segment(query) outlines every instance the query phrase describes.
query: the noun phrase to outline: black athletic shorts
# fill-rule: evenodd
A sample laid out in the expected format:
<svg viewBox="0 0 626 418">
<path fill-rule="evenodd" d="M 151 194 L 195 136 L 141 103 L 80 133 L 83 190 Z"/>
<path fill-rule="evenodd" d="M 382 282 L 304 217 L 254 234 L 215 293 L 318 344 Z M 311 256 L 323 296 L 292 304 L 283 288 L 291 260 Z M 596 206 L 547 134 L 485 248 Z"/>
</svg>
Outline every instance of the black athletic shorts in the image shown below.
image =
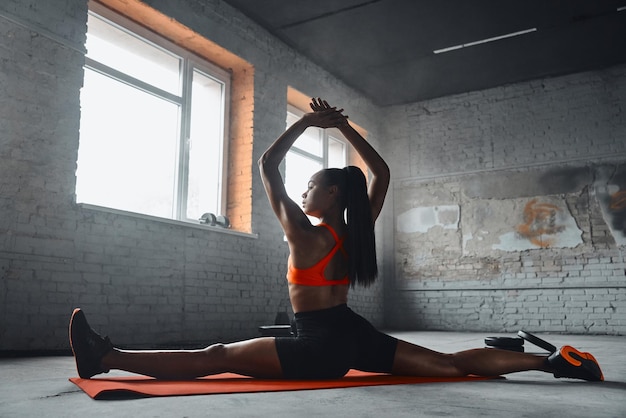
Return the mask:
<svg viewBox="0 0 626 418">
<path fill-rule="evenodd" d="M 296 313 L 294 318 L 297 335 L 293 337 L 276 337 L 276 346 L 285 379 L 322 379 L 339 378 L 345 375 L 349 369 L 385 373 L 391 372 L 398 340 L 376 330 L 367 320 L 355 313 L 347 305 L 343 304 L 332 308 L 317 311 Z"/>
</svg>

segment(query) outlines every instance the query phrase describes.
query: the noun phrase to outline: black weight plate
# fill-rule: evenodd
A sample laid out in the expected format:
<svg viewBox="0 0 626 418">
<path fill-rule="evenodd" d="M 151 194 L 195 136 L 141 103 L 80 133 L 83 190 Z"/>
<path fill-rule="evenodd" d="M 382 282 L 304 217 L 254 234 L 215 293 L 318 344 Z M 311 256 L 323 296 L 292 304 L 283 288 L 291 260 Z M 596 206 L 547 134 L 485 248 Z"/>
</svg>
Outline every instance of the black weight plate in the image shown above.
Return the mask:
<svg viewBox="0 0 626 418">
<path fill-rule="evenodd" d="M 290 325 L 271 325 L 269 326 L 260 326 L 259 329 L 261 336 L 266 337 L 288 337 L 292 336 L 291 327 Z"/>
<path fill-rule="evenodd" d="M 553 345 L 542 339 L 522 330 L 518 331 L 518 336 L 531 343 L 537 346 L 546 350 L 551 353 L 557 351 L 557 348 Z"/>
<path fill-rule="evenodd" d="M 521 338 L 513 337 L 486 337 L 485 340 L 485 344 L 489 346 L 500 347 L 518 347 L 523 345 L 525 341 Z"/>
<path fill-rule="evenodd" d="M 520 352 L 524 352 L 524 346 L 489 346 L 486 348 L 491 349 L 504 350 L 509 351 Z"/>
</svg>

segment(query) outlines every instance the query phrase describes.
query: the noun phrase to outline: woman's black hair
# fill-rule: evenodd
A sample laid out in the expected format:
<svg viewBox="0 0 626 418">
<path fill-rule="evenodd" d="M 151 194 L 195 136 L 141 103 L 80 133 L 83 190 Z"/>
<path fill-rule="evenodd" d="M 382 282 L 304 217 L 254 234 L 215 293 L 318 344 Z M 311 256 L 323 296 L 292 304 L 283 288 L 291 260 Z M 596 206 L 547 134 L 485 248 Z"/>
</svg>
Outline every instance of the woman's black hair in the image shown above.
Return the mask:
<svg viewBox="0 0 626 418">
<path fill-rule="evenodd" d="M 324 170 L 324 181 L 327 186 L 338 185 L 343 206 L 346 210 L 347 236 L 344 245 L 349 255 L 349 276 L 352 287 L 358 284 L 366 287 L 374 282 L 378 273 L 376 254 L 375 235 L 370 202 L 368 196 L 366 179 L 361 169 L 355 166 L 349 166 L 342 169 L 333 168 Z"/>
</svg>

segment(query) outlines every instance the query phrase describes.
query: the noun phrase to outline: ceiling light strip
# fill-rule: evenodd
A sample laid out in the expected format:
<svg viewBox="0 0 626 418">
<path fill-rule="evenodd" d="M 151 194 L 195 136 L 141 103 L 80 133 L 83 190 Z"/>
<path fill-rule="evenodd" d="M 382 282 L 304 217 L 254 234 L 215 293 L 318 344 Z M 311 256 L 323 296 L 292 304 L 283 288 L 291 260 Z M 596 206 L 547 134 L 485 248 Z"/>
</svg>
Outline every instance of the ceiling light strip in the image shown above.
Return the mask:
<svg viewBox="0 0 626 418">
<path fill-rule="evenodd" d="M 438 54 L 460 49 L 477 45 L 496 41 L 508 38 L 519 36 L 537 31 L 537 28 L 528 29 L 507 34 L 490 38 L 485 39 L 463 44 L 458 45 L 436 50 L 433 51 L 433 53 Z"/>
<path fill-rule="evenodd" d="M 625 11 L 626 11 L 626 6 L 620 6 L 622 7 L 618 7 L 617 10 L 618 12 Z"/>
</svg>

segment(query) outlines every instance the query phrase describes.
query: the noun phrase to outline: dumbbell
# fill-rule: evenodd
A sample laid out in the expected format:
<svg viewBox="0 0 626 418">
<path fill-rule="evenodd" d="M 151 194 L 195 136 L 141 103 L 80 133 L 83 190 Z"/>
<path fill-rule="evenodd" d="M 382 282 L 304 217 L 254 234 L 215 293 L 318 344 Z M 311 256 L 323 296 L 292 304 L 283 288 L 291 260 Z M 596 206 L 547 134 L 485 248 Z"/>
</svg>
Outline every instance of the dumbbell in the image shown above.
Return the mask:
<svg viewBox="0 0 626 418">
<path fill-rule="evenodd" d="M 221 215 L 216 216 L 212 213 L 204 213 L 199 220 L 201 224 L 206 224 L 212 226 L 219 226 L 225 228 L 229 228 L 231 224 L 227 216 Z"/>
</svg>

